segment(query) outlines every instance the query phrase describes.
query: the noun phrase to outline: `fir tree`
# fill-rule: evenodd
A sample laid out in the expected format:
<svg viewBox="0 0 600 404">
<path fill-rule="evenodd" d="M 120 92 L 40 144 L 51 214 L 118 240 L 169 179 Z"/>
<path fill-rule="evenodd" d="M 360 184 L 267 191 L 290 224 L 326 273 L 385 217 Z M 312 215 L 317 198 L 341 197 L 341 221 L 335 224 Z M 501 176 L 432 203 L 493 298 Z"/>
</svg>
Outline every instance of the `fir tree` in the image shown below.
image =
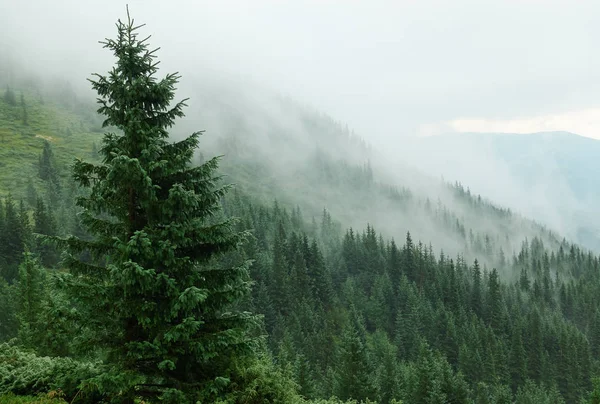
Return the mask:
<svg viewBox="0 0 600 404">
<path fill-rule="evenodd" d="M 336 370 L 336 395 L 343 400 L 353 399 L 362 400 L 373 396 L 374 393 L 368 365 L 369 363 L 367 350 L 359 328 L 351 320 L 346 326 L 343 332 L 339 345 L 339 349 Z"/>
<path fill-rule="evenodd" d="M 54 156 L 51 144 L 45 140 L 44 143 L 42 153 L 39 159 L 39 163 L 38 170 L 39 176 L 42 180 L 54 182 L 58 182 L 57 172 L 55 166 Z"/>
<path fill-rule="evenodd" d="M 482 316 L 483 302 L 481 280 L 481 272 L 478 261 L 475 259 L 472 271 L 472 280 L 473 278 L 471 297 L 471 305 L 472 309 L 476 315 L 480 317 Z"/>
<path fill-rule="evenodd" d="M 501 320 L 501 295 L 499 277 L 496 268 L 493 268 L 490 273 L 488 282 L 487 305 L 486 313 L 488 322 L 496 331 L 500 331 Z"/>
<path fill-rule="evenodd" d="M 16 297 L 16 293 L 14 285 L 9 285 L 0 275 L 0 342 L 8 340 L 16 335 L 18 328 Z"/>
<path fill-rule="evenodd" d="M 22 203 L 21 203 L 19 212 L 10 194 L 5 200 L 4 211 L 3 231 L 0 235 L 0 263 L 4 264 L 0 269 L 0 274 L 10 283 L 16 278 L 18 271 L 18 266 L 21 261 L 23 252 L 24 252 L 30 235 L 29 232 L 27 212 L 26 212 Z"/>
<path fill-rule="evenodd" d="M 44 334 L 44 326 L 41 321 L 42 310 L 42 306 L 44 299 L 45 289 L 44 285 L 45 281 L 45 273 L 35 258 L 29 252 L 25 252 L 23 263 L 19 266 L 19 271 L 17 293 L 19 297 L 18 307 L 19 331 L 19 339 L 21 344 L 30 348 L 39 348 L 39 343 Z"/>
<path fill-rule="evenodd" d="M 7 85 L 4 96 L 4 101 L 8 104 L 12 106 L 15 106 L 17 103 L 16 96 L 13 90 L 8 86 Z"/>
<path fill-rule="evenodd" d="M 57 225 L 53 215 L 41 198 L 38 198 L 35 210 L 34 211 L 34 233 L 41 235 L 53 236 L 57 235 Z M 47 241 L 40 238 L 36 239 L 36 250 L 40 257 L 41 263 L 46 267 L 54 267 L 58 262 L 58 253 L 53 245 L 49 245 Z"/>
<path fill-rule="evenodd" d="M 91 83 L 99 95 L 99 113 L 107 117 L 102 125 L 116 127 L 119 132 L 105 134 L 100 152 L 101 164 L 93 164 L 78 160 L 74 165 L 74 178 L 82 187 L 89 188 L 89 195 L 78 199 L 77 205 L 82 208 L 82 222 L 95 239 L 89 241 L 71 237 L 61 241 L 69 250 L 65 263 L 72 274 L 67 278 L 72 298 L 88 311 L 89 350 L 103 349 L 107 372 L 90 382 L 102 388 L 109 400 L 132 403 L 137 396 L 171 403 L 210 402 L 226 394 L 230 380 L 252 354 L 254 344 L 247 331 L 257 320 L 252 314 L 237 311 L 233 305 L 249 293 L 248 262 L 232 267 L 223 267 L 214 257 L 237 248 L 246 237 L 246 233 L 233 231 L 234 222 L 217 218 L 219 202 L 229 188 L 217 186 L 219 179 L 215 174 L 219 159 L 214 158 L 195 168 L 190 165 L 201 131 L 175 144 L 168 140 L 168 130 L 183 113 L 185 100 L 170 107 L 179 75 L 171 73 L 158 80 L 155 50 L 150 49 L 146 39 L 138 39 L 138 28 L 128 14 L 127 22 L 117 21 L 117 39 L 108 39 L 103 43 L 117 58 L 116 65 L 107 76 L 97 74 Z M 81 251 L 89 251 L 95 259 L 91 264 L 78 259 Z"/>
</svg>

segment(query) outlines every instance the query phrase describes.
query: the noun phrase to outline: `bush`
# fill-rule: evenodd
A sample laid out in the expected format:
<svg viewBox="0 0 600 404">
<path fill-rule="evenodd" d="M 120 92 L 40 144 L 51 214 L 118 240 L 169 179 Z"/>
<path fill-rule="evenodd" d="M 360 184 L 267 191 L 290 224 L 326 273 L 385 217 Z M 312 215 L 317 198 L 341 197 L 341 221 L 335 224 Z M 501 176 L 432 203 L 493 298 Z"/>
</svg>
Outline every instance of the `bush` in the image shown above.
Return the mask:
<svg viewBox="0 0 600 404">
<path fill-rule="evenodd" d="M 0 396 L 9 394 L 22 395 L 43 394 L 52 391 L 62 391 L 66 399 L 70 401 L 79 393 L 81 382 L 100 373 L 98 364 L 81 362 L 68 358 L 39 357 L 33 353 L 24 351 L 9 343 L 1 343 L 0 348 Z"/>
<path fill-rule="evenodd" d="M 62 399 L 60 393 L 53 391 L 49 393 L 36 396 L 17 396 L 13 394 L 9 394 L 0 396 L 0 404 L 66 404 L 67 402 Z"/>
</svg>

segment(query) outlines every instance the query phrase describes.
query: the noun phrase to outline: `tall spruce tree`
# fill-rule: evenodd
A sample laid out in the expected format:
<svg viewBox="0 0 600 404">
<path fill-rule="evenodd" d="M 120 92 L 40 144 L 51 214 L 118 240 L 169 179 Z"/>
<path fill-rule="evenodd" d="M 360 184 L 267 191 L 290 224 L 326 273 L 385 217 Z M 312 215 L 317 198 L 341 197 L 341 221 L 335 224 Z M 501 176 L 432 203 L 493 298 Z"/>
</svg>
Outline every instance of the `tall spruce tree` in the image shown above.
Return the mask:
<svg viewBox="0 0 600 404">
<path fill-rule="evenodd" d="M 41 322 L 42 305 L 46 291 L 44 284 L 45 272 L 36 259 L 29 252 L 25 252 L 23 261 L 19 267 L 19 271 L 17 293 L 19 299 L 18 304 L 19 334 L 20 343 L 30 348 L 39 348 L 41 338 L 43 337 L 45 328 Z"/>
<path fill-rule="evenodd" d="M 232 220 L 218 219 L 219 202 L 229 187 L 218 185 L 219 178 L 215 173 L 219 158 L 214 158 L 197 167 L 191 167 L 191 160 L 199 142 L 200 131 L 179 142 L 170 143 L 167 132 L 177 117 L 182 117 L 186 99 L 170 106 L 179 76 L 171 73 L 158 80 L 155 50 L 150 49 L 146 39 L 138 39 L 138 29 L 128 14 L 127 22 L 117 21 L 117 39 L 109 39 L 101 43 L 115 54 L 117 62 L 107 76 L 96 74 L 90 82 L 99 95 L 99 113 L 105 116 L 104 127 L 116 127 L 118 132 L 104 134 L 100 165 L 77 160 L 74 165 L 74 178 L 81 186 L 89 188 L 89 195 L 78 199 L 77 204 L 83 209 L 82 222 L 95 239 L 90 241 L 72 237 L 61 240 L 68 250 L 65 263 L 70 270 L 69 283 L 72 298 L 89 313 L 87 344 L 90 350 L 103 349 L 107 371 L 90 382 L 104 391 L 111 402 L 133 403 L 136 397 L 175 403 L 212 402 L 225 395 L 236 370 L 252 357 L 254 342 L 247 331 L 256 323 L 256 316 L 235 310 L 233 305 L 249 293 L 248 262 L 235 267 L 222 267 L 216 258 L 221 254 L 236 249 L 246 237 L 245 232 L 234 232 Z M 80 253 L 88 251 L 95 258 L 92 263 L 79 260 Z"/>
<path fill-rule="evenodd" d="M 42 153 L 39 158 L 38 170 L 38 174 L 41 179 L 46 181 L 57 182 L 57 176 L 54 159 L 54 156 L 51 144 L 45 140 L 43 146 Z"/>
</svg>

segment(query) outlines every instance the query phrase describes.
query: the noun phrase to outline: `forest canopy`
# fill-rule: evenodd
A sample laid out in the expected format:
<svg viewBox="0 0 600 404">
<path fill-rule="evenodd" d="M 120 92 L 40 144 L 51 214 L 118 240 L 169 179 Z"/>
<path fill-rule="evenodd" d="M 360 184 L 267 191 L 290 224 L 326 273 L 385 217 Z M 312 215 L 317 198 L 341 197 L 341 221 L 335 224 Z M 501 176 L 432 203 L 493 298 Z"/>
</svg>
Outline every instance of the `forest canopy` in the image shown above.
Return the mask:
<svg viewBox="0 0 600 404">
<path fill-rule="evenodd" d="M 508 228 L 518 223 L 538 231 L 538 236 L 520 241 L 520 249 L 504 250 L 519 241 L 471 228 L 465 219 L 442 204 L 416 198 L 406 189 L 391 187 L 378 180 L 370 164 L 352 165 L 320 152 L 305 162 L 298 184 L 319 182 L 345 199 L 382 200 L 408 212 L 425 212 L 468 253 L 451 254 L 436 250 L 430 240 L 416 240 L 409 231 L 400 242 L 369 224 L 360 229 L 349 227 L 325 208 L 318 214 L 304 212 L 303 199 L 280 201 L 283 190 L 264 193 L 265 166 L 242 159 L 227 163 L 228 176 L 202 144 L 203 131 L 174 142 L 169 131 L 183 115 L 187 100 L 174 102 L 179 76 L 176 72 L 159 77 L 157 51 L 130 17 L 118 21 L 116 38 L 101 43 L 117 59 L 111 71 L 91 78 L 105 134 L 97 142 L 85 125 L 98 125 L 76 108 L 35 97 L 11 84 L 0 101 L 0 124 L 21 130 L 41 130 L 50 106 L 81 119 L 46 138 L 26 137 L 35 147 L 33 177 L 4 192 L 0 203 L 0 402 L 97 403 L 259 403 L 268 402 L 291 403 L 597 403 L 600 393 L 600 287 L 599 256 L 551 235 L 467 191 L 459 183 L 447 189 L 474 216 Z M 350 143 L 349 133 L 316 114 L 303 116 L 317 134 Z M 87 156 L 68 165 L 56 139 L 76 139 L 69 148 L 85 144 Z M 6 136 L 18 146 L 19 135 Z M 242 185 L 227 185 L 231 177 Z M 234 148 L 235 141 L 218 143 Z"/>
</svg>

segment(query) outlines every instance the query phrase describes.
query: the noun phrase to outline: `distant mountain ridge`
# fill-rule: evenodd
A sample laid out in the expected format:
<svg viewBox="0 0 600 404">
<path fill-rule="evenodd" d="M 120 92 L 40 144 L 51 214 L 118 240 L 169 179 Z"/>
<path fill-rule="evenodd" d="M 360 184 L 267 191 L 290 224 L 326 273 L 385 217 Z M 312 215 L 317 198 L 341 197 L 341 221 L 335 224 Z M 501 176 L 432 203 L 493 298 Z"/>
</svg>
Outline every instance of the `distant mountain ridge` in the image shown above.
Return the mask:
<svg viewBox="0 0 600 404">
<path fill-rule="evenodd" d="M 567 132 L 540 132 L 529 134 L 490 133 L 456 133 L 416 139 L 410 146 L 406 158 L 410 160 L 410 155 L 420 155 L 419 161 L 411 161 L 429 174 L 443 175 L 446 180 L 459 181 L 470 186 L 475 192 L 480 193 L 503 205 L 508 206 L 546 224 L 589 248 L 600 251 L 600 141 Z"/>
</svg>

